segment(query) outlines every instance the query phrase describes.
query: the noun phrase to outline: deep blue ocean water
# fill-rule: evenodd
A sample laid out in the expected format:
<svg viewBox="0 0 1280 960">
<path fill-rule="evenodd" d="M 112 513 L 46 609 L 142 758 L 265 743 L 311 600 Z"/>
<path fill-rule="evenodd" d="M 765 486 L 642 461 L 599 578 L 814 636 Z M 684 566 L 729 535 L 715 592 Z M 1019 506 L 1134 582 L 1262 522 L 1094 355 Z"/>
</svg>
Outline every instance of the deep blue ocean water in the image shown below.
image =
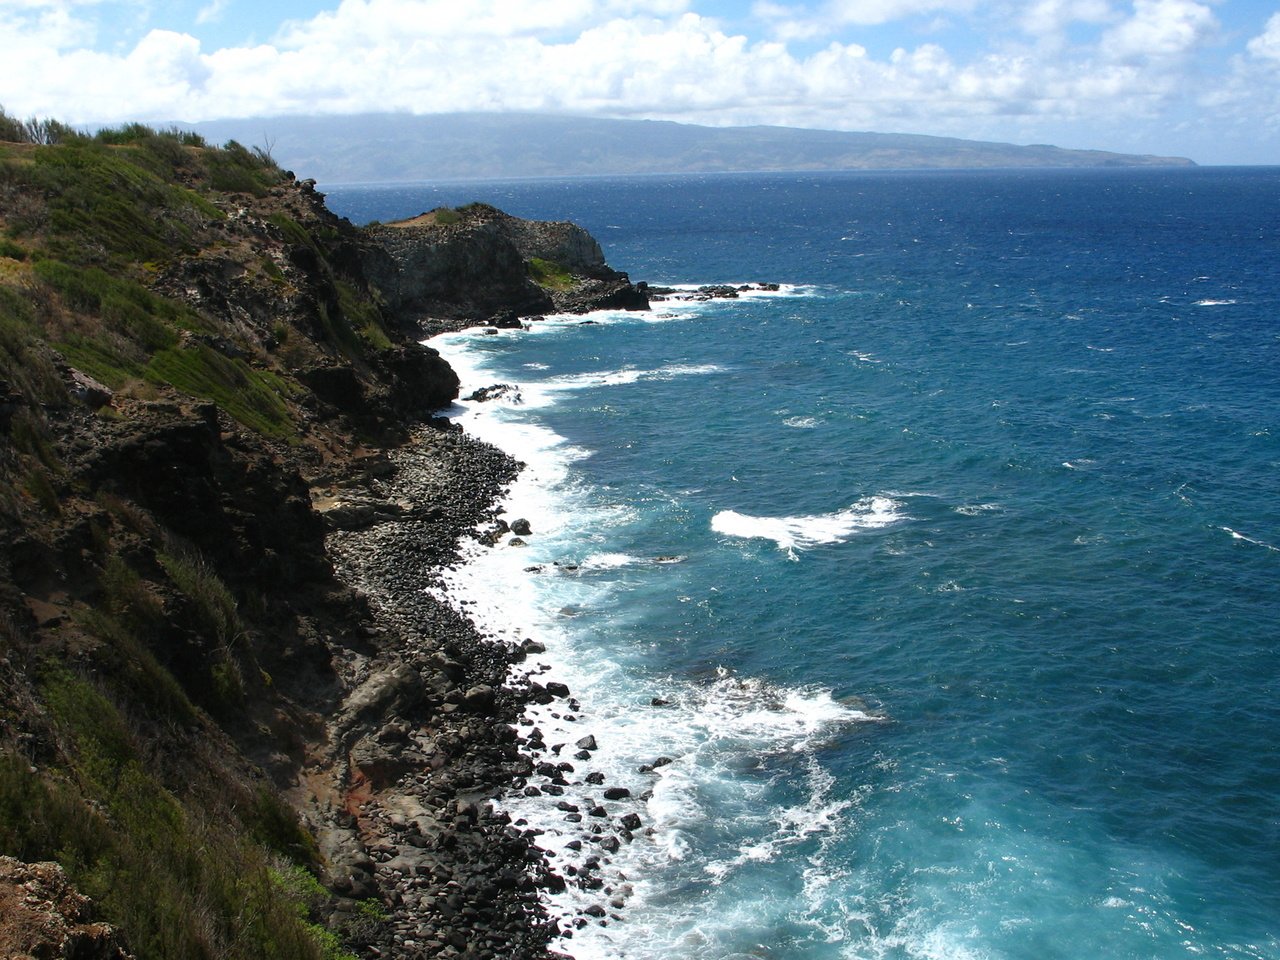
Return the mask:
<svg viewBox="0 0 1280 960">
<path fill-rule="evenodd" d="M 547 663 L 583 703 L 571 722 L 560 703 L 531 717 L 554 744 L 594 733 L 601 749 L 574 773 L 597 769 L 643 798 L 606 804 L 615 815 L 636 811 L 648 828 L 600 867 L 610 893 L 572 889 L 550 905 L 568 926 L 592 902 L 609 908 L 562 945 L 580 958 L 1280 958 L 1280 169 L 720 175 L 332 188 L 330 206 L 359 223 L 482 199 L 519 216 L 578 221 L 600 240 L 612 265 L 655 284 L 781 282 L 780 292 L 706 303 L 655 304 L 652 313 L 549 319 L 526 331 L 450 335 L 435 342 L 473 385 L 518 383 L 523 403 L 458 404 L 454 416 L 530 463 L 508 506 L 533 522 L 528 545 L 479 550 L 451 585 L 495 632 L 545 641 Z M 599 793 L 583 784 L 561 798 L 508 798 L 506 807 L 536 826 L 562 868 L 603 851 L 564 847 L 581 829 L 551 802 Z M 640 774 L 659 755 L 675 762 Z"/>
</svg>

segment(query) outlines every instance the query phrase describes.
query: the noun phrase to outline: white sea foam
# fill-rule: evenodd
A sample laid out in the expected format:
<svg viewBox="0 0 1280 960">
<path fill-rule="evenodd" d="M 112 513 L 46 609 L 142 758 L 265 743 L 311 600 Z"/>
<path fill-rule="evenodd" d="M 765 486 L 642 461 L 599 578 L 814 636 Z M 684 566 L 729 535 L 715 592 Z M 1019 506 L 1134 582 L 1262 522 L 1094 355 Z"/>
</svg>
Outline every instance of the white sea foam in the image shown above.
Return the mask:
<svg viewBox="0 0 1280 960">
<path fill-rule="evenodd" d="M 1208 306 L 1233 305 L 1238 302 L 1234 299 L 1203 299 L 1195 302 L 1194 306 Z"/>
<path fill-rule="evenodd" d="M 645 562 L 640 558 L 627 554 L 614 552 L 593 554 L 584 559 L 580 565 L 582 569 L 591 570 L 605 570 L 616 569 Z"/>
<path fill-rule="evenodd" d="M 626 368 L 561 375 L 523 385 L 523 391 L 536 406 L 555 401 L 555 393 L 611 386 L 620 386 L 646 381 L 664 381 L 687 376 L 700 376 L 723 372 L 725 368 L 712 364 L 698 365 L 675 364 L 654 369 Z"/>
<path fill-rule="evenodd" d="M 773 540 L 779 548 L 792 552 L 820 545 L 844 542 L 860 531 L 879 528 L 903 519 L 901 503 L 887 497 L 879 496 L 864 499 L 843 510 L 819 515 L 772 517 L 758 517 L 730 510 L 718 512 L 712 519 L 711 526 L 716 533 L 746 539 L 759 538 Z"/>
<path fill-rule="evenodd" d="M 700 905 L 674 894 L 687 884 L 725 881 L 741 866 L 773 860 L 809 837 L 843 832 L 851 798 L 831 795 L 831 781 L 816 760 L 822 747 L 855 726 L 883 719 L 857 704 L 838 700 L 827 689 L 782 687 L 722 669 L 703 680 L 655 676 L 637 653 L 611 641 L 610 625 L 629 614 L 615 603 L 622 578 L 678 576 L 680 556 L 642 557 L 608 548 L 612 531 L 633 521 L 632 508 L 608 504 L 576 478 L 573 465 L 585 453 L 529 417 L 573 389 L 717 372 L 717 367 L 672 366 L 655 370 L 608 371 L 520 384 L 527 401 L 519 406 L 499 401 L 460 403 L 451 411 L 470 433 L 504 448 L 527 463 L 503 502 L 509 516 L 527 517 L 534 531 L 523 549 L 495 549 L 469 542 L 461 565 L 444 573 L 440 593 L 502 641 L 537 638 L 547 649 L 522 665 L 541 682 L 554 678 L 568 684 L 582 709 L 570 709 L 564 700 L 530 707 L 524 723 L 540 728 L 547 748 L 536 760 L 570 760 L 578 740 L 590 732 L 599 742 L 588 761 L 571 758 L 576 767 L 562 796 L 513 794 L 499 801 L 502 809 L 541 833 L 538 840 L 562 875 L 605 851 L 591 843 L 590 824 L 616 824 L 626 812 L 640 815 L 644 827 L 600 864 L 599 874 L 613 891 L 610 897 L 572 883 L 548 900 L 548 909 L 567 929 L 585 908 L 617 897 L 627 902 L 620 921 L 584 926 L 566 946 L 577 958 L 664 957 L 730 936 L 752 918 L 733 909 L 711 920 Z M 800 545 L 841 539 L 857 530 L 893 521 L 899 505 L 880 496 L 825 517 L 784 518 L 782 542 Z M 486 364 L 474 333 L 433 340 L 463 379 L 463 392 L 505 379 Z M 601 800 L 602 788 L 584 781 L 591 770 L 604 774 L 605 785 L 628 788 L 632 796 L 603 803 L 610 816 L 604 821 L 584 816 Z M 772 798 L 772 780 L 795 769 L 803 771 L 801 799 Z M 558 802 L 577 804 L 586 822 L 570 823 Z M 640 773 L 661 757 L 671 761 Z M 582 556 L 574 565 L 553 563 Z"/>
<path fill-rule="evenodd" d="M 1246 542 L 1253 545 L 1262 547 L 1270 551 L 1276 552 L 1280 552 L 1280 548 L 1266 542 L 1249 537 L 1227 526 L 1220 527 L 1224 532 L 1228 532 L 1235 540 Z"/>
<path fill-rule="evenodd" d="M 968 504 L 959 506 L 954 508 L 956 513 L 965 516 L 978 516 L 986 513 L 999 512 L 1004 509 L 1001 505 L 993 503 L 983 503 L 979 504 Z"/>
<path fill-rule="evenodd" d="M 511 392 L 486 401 L 458 401 L 443 413 L 470 429 L 485 432 L 484 438 L 521 459 L 526 457 L 507 446 L 508 441 L 493 435 L 492 414 L 495 409 L 519 405 L 534 408 L 544 407 L 557 401 L 558 395 L 564 392 L 612 386 L 622 386 L 645 381 L 665 381 L 681 377 L 710 375 L 723 372 L 726 368 L 713 364 L 673 364 L 652 369 L 630 368 L 603 370 L 524 380 Z M 469 396 L 474 390 L 503 381 L 502 376 L 491 370 L 479 352 L 471 349 L 477 338 L 485 336 L 474 329 L 432 338 L 429 344 L 446 357 L 461 380 L 460 397 Z M 525 368 L 533 370 L 540 365 L 525 364 Z"/>
<path fill-rule="evenodd" d="M 799 429 L 812 429 L 817 427 L 821 421 L 813 417 L 792 416 L 783 420 L 783 424 L 786 426 Z"/>
</svg>

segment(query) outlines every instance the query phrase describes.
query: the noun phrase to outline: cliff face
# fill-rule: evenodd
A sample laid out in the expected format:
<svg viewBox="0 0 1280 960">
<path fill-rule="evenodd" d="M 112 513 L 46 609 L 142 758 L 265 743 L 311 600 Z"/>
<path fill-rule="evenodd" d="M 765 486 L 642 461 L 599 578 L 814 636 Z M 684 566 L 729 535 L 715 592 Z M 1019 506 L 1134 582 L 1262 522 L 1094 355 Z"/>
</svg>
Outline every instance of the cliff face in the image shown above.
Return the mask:
<svg viewBox="0 0 1280 960">
<path fill-rule="evenodd" d="M 595 309 L 649 309 L 644 288 L 631 284 L 626 274 L 609 269 L 598 243 L 584 229 L 568 222 L 532 222 L 511 217 L 488 205 L 474 204 L 456 210 L 442 209 L 406 221 L 368 227 L 368 233 L 391 258 L 390 264 L 378 258 L 365 264 L 398 315 L 417 320 L 429 333 L 494 320 L 508 325 L 519 317 L 556 312 L 584 312 Z"/>
<path fill-rule="evenodd" d="M 458 379 L 436 353 L 416 343 L 425 317 L 452 322 L 583 307 L 602 290 L 641 306 L 644 295 L 606 265 L 596 242 L 571 224 L 531 225 L 479 207 L 456 221 L 360 231 L 330 213 L 313 187 L 234 143 L 223 149 L 135 127 L 56 145 L 0 144 L 0 853 L 31 863 L 55 859 L 98 914 L 79 898 L 74 925 L 104 919 L 139 958 L 399 956 L 543 956 L 550 934 L 537 901 L 537 883 L 556 883 L 522 834 L 474 802 L 527 767 L 508 730 L 521 702 L 502 684 L 519 651 L 487 640 L 422 588 L 481 519 L 517 465 L 430 419 L 457 394 Z"/>
</svg>

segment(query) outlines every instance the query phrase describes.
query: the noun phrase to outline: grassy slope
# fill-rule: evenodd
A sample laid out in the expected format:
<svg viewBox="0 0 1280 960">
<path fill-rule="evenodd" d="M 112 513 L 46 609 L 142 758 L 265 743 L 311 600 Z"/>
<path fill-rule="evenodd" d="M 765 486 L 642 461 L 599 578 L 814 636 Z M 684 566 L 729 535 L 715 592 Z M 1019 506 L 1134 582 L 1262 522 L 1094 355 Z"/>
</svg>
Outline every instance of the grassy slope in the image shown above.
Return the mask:
<svg viewBox="0 0 1280 960">
<path fill-rule="evenodd" d="M 299 367 L 327 361 L 357 364 L 389 342 L 376 302 L 327 261 L 334 237 L 294 216 L 299 189 L 269 158 L 235 145 L 213 150 L 192 137 L 132 127 L 83 139 L 55 126 L 51 144 L 0 141 L 0 535 L 7 550 L 0 557 L 0 851 L 27 860 L 56 860 L 124 933 L 139 958 L 320 958 L 346 955 L 334 935 L 314 922 L 329 895 L 313 881 L 314 846 L 294 815 L 219 730 L 273 694 L 253 638 L 261 601 L 236 588 L 196 544 L 177 535 L 146 507 L 95 488 L 76 470 L 77 456 L 103 435 L 163 400 L 181 412 L 204 400 L 216 404 L 245 445 L 279 453 L 324 442 L 306 423 Z M 244 312 L 205 310 L 171 294 L 181 263 L 203 258 L 234 264 L 238 282 L 288 303 L 307 303 L 306 324 L 278 322 L 262 330 Z M 79 401 L 71 366 L 115 391 L 111 404 Z M 58 575 L 36 584 L 22 557 L 45 557 Z M 228 224 L 257 209 L 262 244 Z M 179 680 L 170 668 L 179 641 L 197 665 Z M 0 115 L 0 138 L 31 139 L 21 126 Z M 323 280 L 326 296 L 298 288 L 303 277 Z"/>
</svg>

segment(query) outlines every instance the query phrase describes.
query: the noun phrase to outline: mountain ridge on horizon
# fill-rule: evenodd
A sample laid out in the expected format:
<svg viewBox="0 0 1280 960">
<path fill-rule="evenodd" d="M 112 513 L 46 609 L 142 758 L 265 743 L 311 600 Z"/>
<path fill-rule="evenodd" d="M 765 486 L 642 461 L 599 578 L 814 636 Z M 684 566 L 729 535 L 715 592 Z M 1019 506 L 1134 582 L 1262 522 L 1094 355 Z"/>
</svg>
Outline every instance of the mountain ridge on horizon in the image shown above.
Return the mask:
<svg viewBox="0 0 1280 960">
<path fill-rule="evenodd" d="M 264 147 L 282 164 L 324 184 L 518 178 L 554 176 L 917 169 L 1143 167 L 1196 166 L 1191 159 L 911 134 L 857 132 L 771 126 L 713 127 L 658 120 L 633 120 L 530 113 L 467 113 L 435 114 L 369 113 L 363 114 L 231 119 L 175 124 L 217 142 L 234 139 Z"/>
</svg>

